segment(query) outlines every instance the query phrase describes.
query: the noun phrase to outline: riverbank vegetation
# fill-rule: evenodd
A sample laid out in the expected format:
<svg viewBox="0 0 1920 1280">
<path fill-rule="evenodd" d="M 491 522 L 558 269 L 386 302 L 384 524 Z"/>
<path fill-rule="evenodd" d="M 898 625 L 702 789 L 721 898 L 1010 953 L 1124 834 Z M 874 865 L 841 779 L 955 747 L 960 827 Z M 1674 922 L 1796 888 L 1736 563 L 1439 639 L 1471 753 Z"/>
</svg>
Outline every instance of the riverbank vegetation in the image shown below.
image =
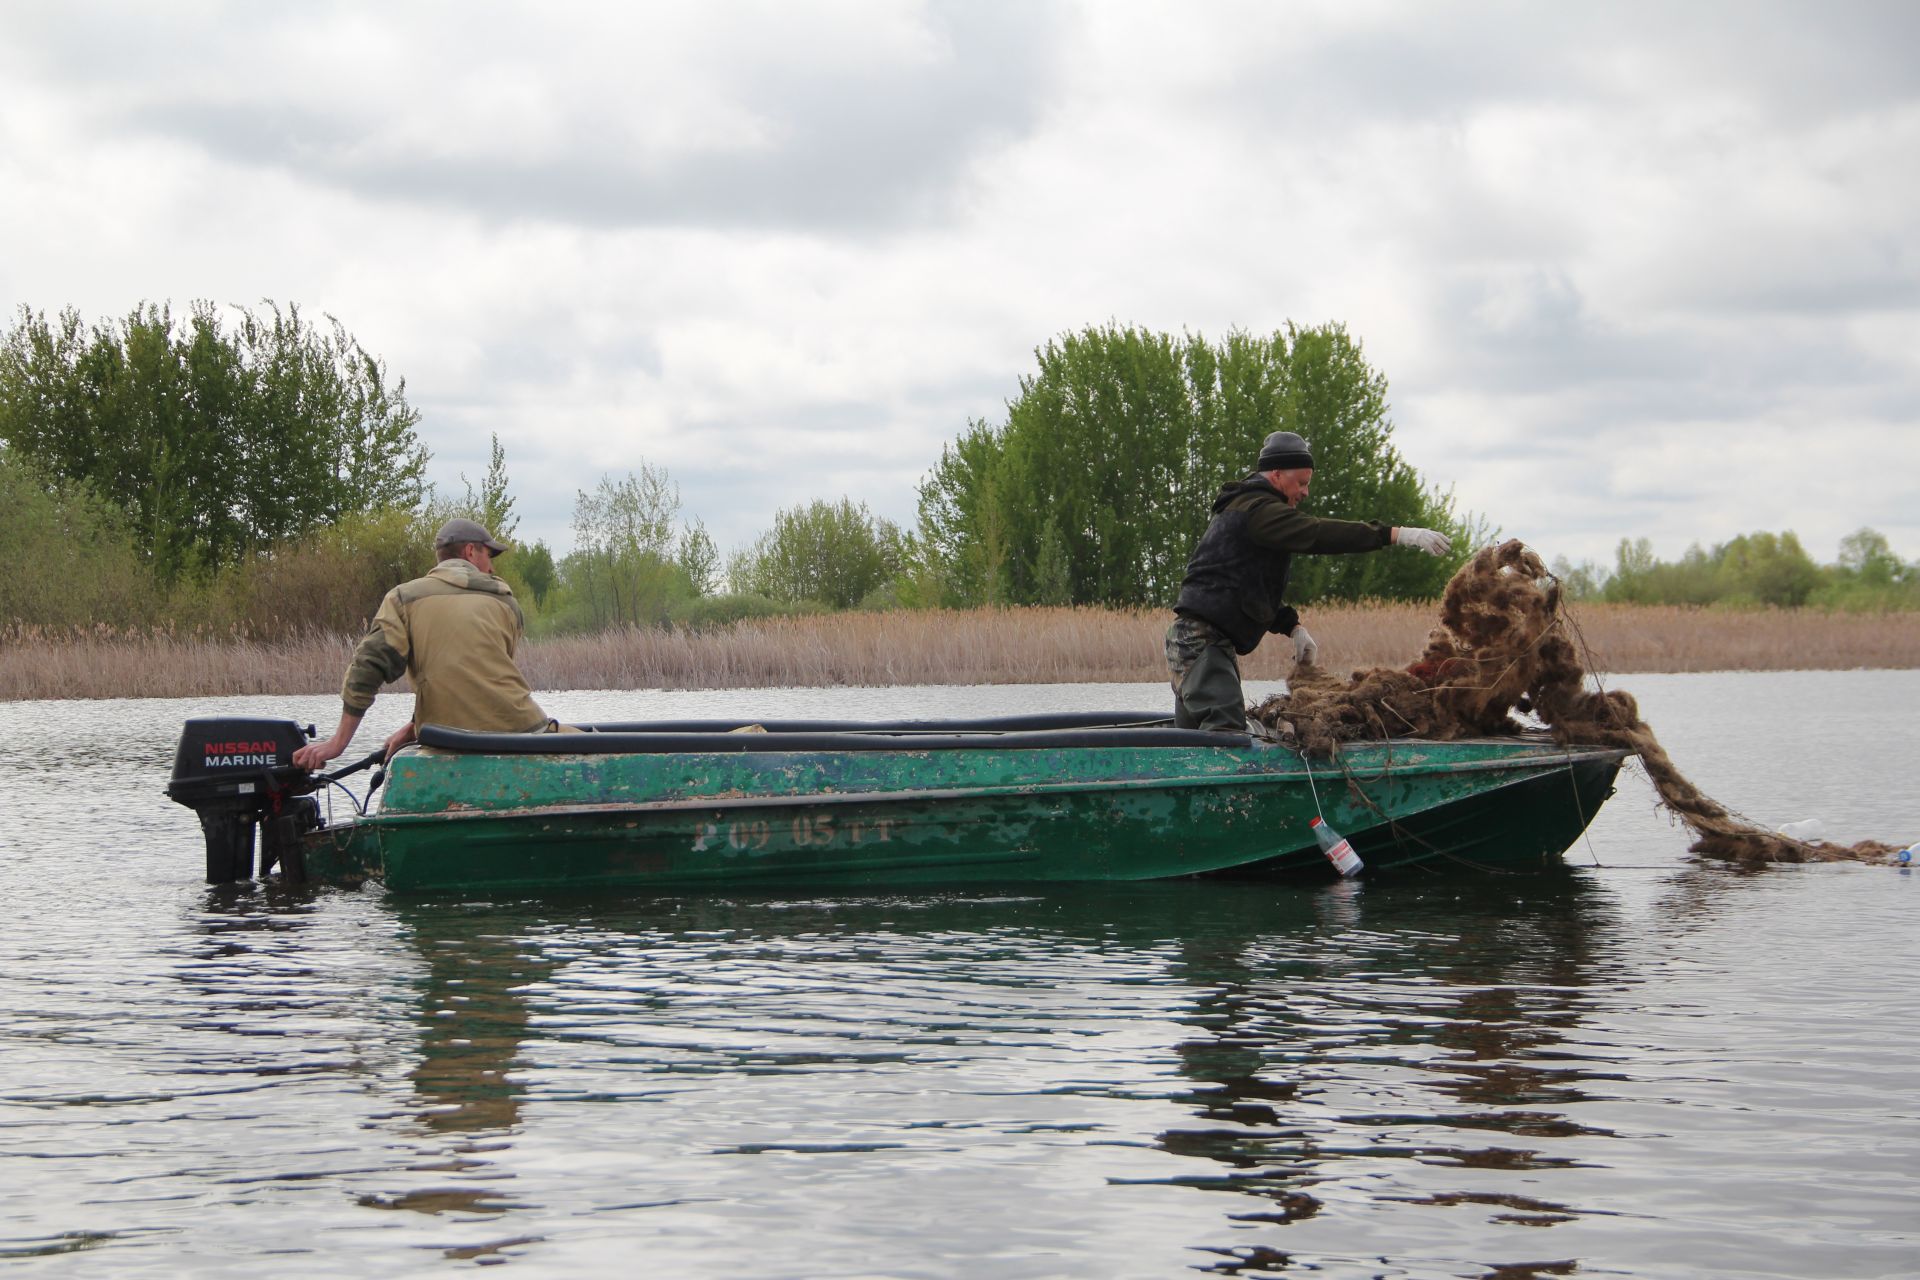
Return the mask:
<svg viewBox="0 0 1920 1280">
<path fill-rule="evenodd" d="M 1647 539 L 1621 539 L 1611 570 L 1586 562 L 1574 567 L 1562 557 L 1553 568 L 1570 598 L 1618 603 L 1735 607 L 1815 608 L 1863 611 L 1920 610 L 1920 565 L 1901 562 L 1882 533 L 1865 526 L 1842 539 L 1836 564 L 1817 565 L 1793 532 L 1743 534 L 1708 550 L 1695 543 L 1676 563 L 1657 560 Z"/>
<path fill-rule="evenodd" d="M 1242 475 L 1267 432 L 1296 429 L 1313 442 L 1315 515 L 1441 528 L 1456 544 L 1449 559 L 1398 554 L 1298 558 L 1290 588 L 1332 658 L 1347 665 L 1399 662 L 1418 650 L 1435 597 L 1455 568 L 1497 532 L 1424 482 L 1394 449 L 1385 378 L 1341 325 L 1291 326 L 1264 336 L 1235 333 L 1218 342 L 1106 325 L 1047 342 L 1001 423 L 969 422 L 921 480 L 912 524 L 901 526 L 848 499 L 813 498 L 771 514 L 765 533 L 728 552 L 717 546 L 666 470 L 649 464 L 587 480 L 576 493 L 569 549 L 524 541 L 496 562 L 528 615 L 528 674 L 543 688 L 1158 679 L 1160 628 L 1219 485 Z M 431 566 L 433 531 L 451 515 L 471 516 L 512 542 L 519 523 L 499 440 L 481 479 L 436 490 L 404 385 L 334 319 L 314 325 L 294 306 L 224 312 L 197 302 L 185 314 L 145 305 L 108 324 L 22 310 L 0 344 L 0 697 L 327 690 L 386 590 Z M 1645 540 L 1622 539 L 1613 566 L 1555 564 L 1567 593 L 1595 618 L 1602 665 L 1617 670 L 1914 665 L 1920 565 L 1904 563 L 1874 529 L 1846 538 L 1836 564 L 1817 565 L 1792 533 L 1752 532 L 1663 564 Z M 1284 645 L 1250 663 L 1252 678 L 1277 677 Z"/>
<path fill-rule="evenodd" d="M 1074 607 L 831 613 L 750 619 L 708 630 L 632 627 L 530 640 L 521 649 L 520 663 L 536 690 L 876 686 L 1001 683 L 1164 682 L 1164 611 Z M 171 632 L 126 633 L 104 628 L 55 632 L 17 628 L 0 638 L 0 700 L 336 693 L 355 636 L 314 634 L 272 642 Z M 1743 610 L 1588 603 L 1568 606 L 1597 672 L 1608 673 L 1920 667 L 1920 612 L 1880 613 L 1770 609 Z M 1308 615 L 1325 660 L 1337 671 L 1373 665 L 1402 666 L 1419 656 L 1436 613 L 1430 603 L 1368 603 L 1320 605 Z M 1291 645 L 1269 643 L 1242 663 L 1248 680 L 1284 680 L 1291 664 Z"/>
<path fill-rule="evenodd" d="M 647 464 L 582 485 L 575 501 L 572 548 L 558 554 L 536 541 L 499 561 L 539 636 L 650 626 L 701 629 L 759 618 L 852 609 L 1046 605 L 1162 606 L 1171 596 L 1220 485 L 1243 474 L 1264 435 L 1279 428 L 1313 432 L 1317 514 L 1443 528 L 1462 546 L 1451 562 L 1415 556 L 1333 557 L 1297 566 L 1294 593 L 1300 600 L 1433 597 L 1475 534 L 1394 450 L 1383 378 L 1341 326 L 1289 327 L 1262 338 L 1235 332 L 1219 343 L 1110 326 L 1064 335 L 1042 347 L 1003 424 L 969 423 L 919 485 L 914 525 L 904 528 L 847 499 L 814 498 L 771 515 L 766 533 L 723 555 L 664 469 Z M 29 625 L 163 628 L 277 641 L 360 626 L 387 588 L 431 563 L 430 533 L 449 515 L 471 515 L 511 541 L 516 520 L 498 439 L 487 477 L 458 496 L 432 490 L 405 387 L 336 322 L 315 327 L 294 307 L 224 313 L 198 302 L 183 316 L 148 305 L 115 322 L 89 326 L 71 309 L 52 319 L 23 309 L 0 348 L 0 484 L 28 516 L 0 533 L 0 548 L 28 579 L 0 584 L 0 619 Z"/>
</svg>

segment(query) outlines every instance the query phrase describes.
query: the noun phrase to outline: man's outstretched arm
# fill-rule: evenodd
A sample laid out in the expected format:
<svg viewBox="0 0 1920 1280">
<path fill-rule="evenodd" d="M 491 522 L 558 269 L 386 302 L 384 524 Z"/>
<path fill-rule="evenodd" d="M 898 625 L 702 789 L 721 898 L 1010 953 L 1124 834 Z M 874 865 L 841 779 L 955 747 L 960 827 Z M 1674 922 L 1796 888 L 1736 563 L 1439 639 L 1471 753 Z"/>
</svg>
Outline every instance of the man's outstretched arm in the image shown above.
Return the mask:
<svg viewBox="0 0 1920 1280">
<path fill-rule="evenodd" d="M 343 713 L 331 738 L 299 748 L 294 755 L 295 766 L 311 770 L 341 755 L 350 744 L 362 720 L 382 685 L 399 679 L 406 671 L 406 658 L 391 638 L 407 634 L 400 623 L 393 596 L 390 592 L 374 622 L 357 647 L 342 683 Z M 402 744 L 390 738 L 388 754 Z M 407 740 L 411 739 L 412 727 L 409 722 Z"/>
</svg>

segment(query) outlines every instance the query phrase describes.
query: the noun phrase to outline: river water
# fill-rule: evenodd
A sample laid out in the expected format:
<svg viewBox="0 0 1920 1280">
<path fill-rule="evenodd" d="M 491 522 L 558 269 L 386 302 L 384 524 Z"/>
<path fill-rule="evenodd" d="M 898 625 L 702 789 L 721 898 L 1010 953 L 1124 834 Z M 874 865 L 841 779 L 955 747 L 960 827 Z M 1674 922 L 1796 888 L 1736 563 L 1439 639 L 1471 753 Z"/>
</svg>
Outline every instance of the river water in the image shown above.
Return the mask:
<svg viewBox="0 0 1920 1280">
<path fill-rule="evenodd" d="M 921 1277 L 1412 1276 L 1890 1277 L 1920 1275 L 1920 1023 L 1912 997 L 1920 877 L 1891 867 L 1838 865 L 1742 872 L 1696 862 L 1631 769 L 1562 875 L 1308 889 L 1188 882 L 1009 893 L 405 900 L 367 889 L 207 888 L 193 816 L 161 796 L 181 719 L 222 709 L 332 722 L 331 698 L 0 704 L 0 1264 L 54 1277 L 432 1276 L 492 1264 L 522 1276 Z M 1622 677 L 1680 766 L 1710 794 L 1767 825 L 1818 818 L 1834 840 L 1920 838 L 1920 671 Z M 1160 706 L 1159 686 L 553 694 L 543 700 L 561 718 L 949 714 Z M 406 715 L 406 698 L 385 697 L 367 723 L 366 748 Z"/>
</svg>

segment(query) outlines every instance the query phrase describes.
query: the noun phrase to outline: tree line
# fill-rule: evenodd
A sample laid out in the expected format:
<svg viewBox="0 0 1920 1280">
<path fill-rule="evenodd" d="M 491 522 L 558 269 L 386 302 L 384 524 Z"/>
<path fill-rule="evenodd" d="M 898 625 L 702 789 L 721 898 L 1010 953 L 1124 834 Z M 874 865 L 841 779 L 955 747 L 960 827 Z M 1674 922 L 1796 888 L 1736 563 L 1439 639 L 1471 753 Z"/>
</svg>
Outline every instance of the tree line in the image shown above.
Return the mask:
<svg viewBox="0 0 1920 1280">
<path fill-rule="evenodd" d="M 1833 564 L 1817 564 L 1793 532 L 1753 532 L 1707 548 L 1695 543 L 1675 562 L 1656 559 L 1649 539 L 1621 539 L 1611 567 L 1587 561 L 1574 565 L 1561 556 L 1552 567 L 1572 598 L 1622 603 L 1728 607 L 1822 608 L 1852 610 L 1920 610 L 1920 564 L 1901 561 L 1881 532 L 1864 526 L 1840 540 L 1838 559 Z"/>
<path fill-rule="evenodd" d="M 774 513 L 768 530 L 724 555 L 664 469 L 646 463 L 577 491 L 570 549 L 560 556 L 537 540 L 498 561 L 539 632 L 664 625 L 700 627 L 795 610 L 1042 605 L 1168 606 L 1220 485 L 1249 472 L 1259 443 L 1271 430 L 1299 430 L 1315 451 L 1315 514 L 1444 529 L 1459 548 L 1448 562 L 1413 556 L 1305 557 L 1295 563 L 1298 599 L 1431 598 L 1488 529 L 1424 482 L 1393 446 L 1385 378 L 1339 324 L 1206 340 L 1109 325 L 1066 334 L 1042 346 L 1001 422 L 970 421 L 920 482 L 914 523 L 904 528 L 847 499 L 815 499 Z M 316 325 L 295 306 L 219 309 L 201 301 L 182 314 L 147 304 L 104 324 L 22 310 L 0 344 L 0 538 L 10 572 L 0 579 L 0 621 L 13 626 L 179 628 L 275 638 L 297 631 L 357 632 L 390 586 L 423 570 L 433 531 L 451 515 L 469 515 L 511 541 L 518 526 L 503 448 L 493 439 L 486 473 L 443 494 L 425 481 L 428 458 L 404 384 L 330 316 Z M 1563 565 L 1573 593 L 1615 599 L 1872 605 L 1920 583 L 1920 575 L 1863 529 L 1831 571 L 1814 568 L 1791 535 L 1753 534 L 1666 567 L 1627 542 L 1613 571 Z"/>
<path fill-rule="evenodd" d="M 117 509 L 148 570 L 168 585 L 191 573 L 221 569 L 258 550 L 351 514 L 416 505 L 423 496 L 427 453 L 414 432 L 420 416 L 405 401 L 405 388 L 334 319 L 316 326 L 295 307 L 241 310 L 231 326 L 204 301 L 177 318 L 168 307 L 141 306 L 116 322 L 87 326 L 72 308 L 51 319 L 24 309 L 0 348 L 0 438 L 11 452 L 59 481 L 85 486 L 94 498 Z"/>
</svg>

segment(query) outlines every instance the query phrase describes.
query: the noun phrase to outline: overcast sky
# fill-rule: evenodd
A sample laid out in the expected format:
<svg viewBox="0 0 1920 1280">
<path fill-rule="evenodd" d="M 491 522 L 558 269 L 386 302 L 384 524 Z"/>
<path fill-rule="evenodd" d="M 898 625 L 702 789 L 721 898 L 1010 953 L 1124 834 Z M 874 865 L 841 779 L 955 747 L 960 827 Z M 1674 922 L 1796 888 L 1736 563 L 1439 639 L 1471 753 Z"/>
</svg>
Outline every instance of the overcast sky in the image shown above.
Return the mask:
<svg viewBox="0 0 1920 1280">
<path fill-rule="evenodd" d="M 1108 320 L 1177 334 L 1343 321 L 1389 380 L 1397 446 L 1434 486 L 1547 556 L 1610 562 L 1621 537 L 1649 537 L 1663 559 L 1749 531 L 1794 529 L 1819 562 L 1863 524 L 1920 557 L 1920 4 L 1696 3 L 993 3 L 251 4 L 84 4 L 9 4 L 0 57 L 0 304 L 111 319 L 142 301 L 289 302 L 333 315 L 405 380 L 442 488 L 484 473 L 490 432 L 503 442 L 525 537 L 568 549 L 574 492 L 644 463 L 665 467 L 725 551 L 751 540 L 784 505 L 847 496 L 911 523 L 915 486 L 971 418 L 999 423 L 1041 343 Z"/>
</svg>

